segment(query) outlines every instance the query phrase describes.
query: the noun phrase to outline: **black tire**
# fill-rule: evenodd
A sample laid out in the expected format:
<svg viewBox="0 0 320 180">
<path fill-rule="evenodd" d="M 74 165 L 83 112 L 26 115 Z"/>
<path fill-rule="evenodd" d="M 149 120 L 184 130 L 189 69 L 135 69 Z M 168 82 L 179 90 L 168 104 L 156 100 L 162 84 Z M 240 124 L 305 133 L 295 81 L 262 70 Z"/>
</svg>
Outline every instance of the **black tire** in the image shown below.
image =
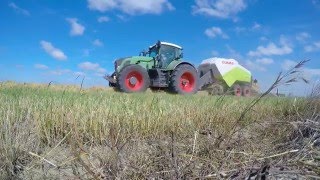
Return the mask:
<svg viewBox="0 0 320 180">
<path fill-rule="evenodd" d="M 195 94 L 198 90 L 198 77 L 196 69 L 192 66 L 187 64 L 184 64 L 177 67 L 176 67 L 172 74 L 170 78 L 170 88 L 171 92 L 181 94 Z"/>
<path fill-rule="evenodd" d="M 242 95 L 245 97 L 250 97 L 252 94 L 251 89 L 252 88 L 247 85 L 244 85 L 242 88 Z"/>
<path fill-rule="evenodd" d="M 147 89 L 150 85 L 150 79 L 147 70 L 142 67 L 138 65 L 128 65 L 121 70 L 118 75 L 117 82 L 118 87 L 121 92 L 131 93 L 138 92 L 143 92 L 147 90 Z M 132 80 L 133 82 L 130 81 Z"/>
<path fill-rule="evenodd" d="M 213 84 L 208 87 L 208 91 L 209 95 L 223 95 L 224 93 L 224 87 L 222 85 L 218 84 Z"/>
<path fill-rule="evenodd" d="M 238 84 L 234 84 L 232 87 L 232 91 L 233 95 L 236 95 L 234 96 L 240 97 L 242 94 L 242 89 L 240 85 Z"/>
</svg>

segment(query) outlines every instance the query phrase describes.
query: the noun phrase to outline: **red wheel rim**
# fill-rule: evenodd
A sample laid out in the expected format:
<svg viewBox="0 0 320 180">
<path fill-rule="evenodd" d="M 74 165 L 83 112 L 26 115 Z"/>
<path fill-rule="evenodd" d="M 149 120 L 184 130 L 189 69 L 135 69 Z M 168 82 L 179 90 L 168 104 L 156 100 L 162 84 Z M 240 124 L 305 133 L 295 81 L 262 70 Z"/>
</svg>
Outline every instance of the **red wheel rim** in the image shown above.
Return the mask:
<svg viewBox="0 0 320 180">
<path fill-rule="evenodd" d="M 128 89 L 133 91 L 137 91 L 140 90 L 143 85 L 144 81 L 143 76 L 140 72 L 136 71 L 131 71 L 133 72 L 128 73 L 125 80 L 125 84 Z M 134 84 L 130 82 L 131 77 L 136 79 L 136 83 Z"/>
<path fill-rule="evenodd" d="M 235 90 L 235 95 L 237 96 L 241 96 L 241 88 L 240 87 L 236 87 Z"/>
<path fill-rule="evenodd" d="M 246 96 L 250 96 L 250 90 L 249 89 L 245 89 L 244 92 L 245 97 Z"/>
<path fill-rule="evenodd" d="M 195 79 L 192 73 L 188 72 L 184 72 L 180 78 L 180 86 L 181 90 L 185 91 L 186 92 L 192 92 L 194 90 L 195 86 Z"/>
</svg>

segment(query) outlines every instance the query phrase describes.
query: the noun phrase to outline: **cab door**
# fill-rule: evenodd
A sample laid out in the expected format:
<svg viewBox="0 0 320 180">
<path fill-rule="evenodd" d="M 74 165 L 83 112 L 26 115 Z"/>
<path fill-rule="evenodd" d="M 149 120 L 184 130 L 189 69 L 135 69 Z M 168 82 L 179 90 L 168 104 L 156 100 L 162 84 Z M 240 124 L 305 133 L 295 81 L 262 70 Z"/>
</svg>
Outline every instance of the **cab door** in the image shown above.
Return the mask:
<svg viewBox="0 0 320 180">
<path fill-rule="evenodd" d="M 160 49 L 160 55 L 159 53 L 160 57 L 159 66 L 161 69 L 166 69 L 171 62 L 177 59 L 177 55 L 178 49 L 174 47 L 166 45 L 162 45 Z"/>
</svg>

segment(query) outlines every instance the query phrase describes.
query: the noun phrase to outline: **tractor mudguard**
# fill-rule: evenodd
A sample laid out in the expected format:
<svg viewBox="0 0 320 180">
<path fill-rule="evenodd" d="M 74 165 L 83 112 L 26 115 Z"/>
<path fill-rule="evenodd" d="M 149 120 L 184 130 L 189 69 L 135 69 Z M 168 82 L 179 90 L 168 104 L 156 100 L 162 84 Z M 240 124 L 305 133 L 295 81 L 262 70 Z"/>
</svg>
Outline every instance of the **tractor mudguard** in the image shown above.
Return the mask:
<svg viewBox="0 0 320 180">
<path fill-rule="evenodd" d="M 188 62 L 187 62 L 180 60 L 177 60 L 173 61 L 170 63 L 166 69 L 170 71 L 171 70 L 177 69 L 175 68 L 178 66 L 184 64 L 186 64 L 192 66 L 197 72 L 197 70 L 194 65 Z"/>
</svg>

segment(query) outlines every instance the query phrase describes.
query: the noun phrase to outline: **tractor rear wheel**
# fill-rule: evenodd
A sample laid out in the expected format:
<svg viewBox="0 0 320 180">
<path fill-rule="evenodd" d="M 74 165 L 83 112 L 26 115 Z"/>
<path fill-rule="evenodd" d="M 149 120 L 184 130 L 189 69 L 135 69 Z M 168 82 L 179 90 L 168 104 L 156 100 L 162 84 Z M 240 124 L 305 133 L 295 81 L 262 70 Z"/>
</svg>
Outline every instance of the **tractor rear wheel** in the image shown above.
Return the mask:
<svg viewBox="0 0 320 180">
<path fill-rule="evenodd" d="M 198 77 L 196 69 L 190 65 L 186 64 L 182 64 L 184 65 L 179 65 L 173 72 L 170 79 L 170 88 L 174 93 L 183 94 L 194 94 L 197 92 L 198 88 L 197 86 L 198 82 Z"/>
<path fill-rule="evenodd" d="M 251 89 L 248 85 L 244 85 L 242 88 L 242 95 L 245 97 L 250 97 L 251 95 Z"/>
<path fill-rule="evenodd" d="M 147 70 L 142 67 L 138 65 L 129 65 L 125 67 L 119 72 L 117 80 L 118 87 L 121 92 L 131 93 L 138 92 L 144 92 L 148 88 L 150 84 L 150 79 Z"/>
<path fill-rule="evenodd" d="M 240 85 L 239 84 L 235 84 L 234 86 L 233 84 L 232 91 L 233 89 L 233 94 L 238 97 L 240 97 L 242 94 L 242 89 Z"/>
</svg>

